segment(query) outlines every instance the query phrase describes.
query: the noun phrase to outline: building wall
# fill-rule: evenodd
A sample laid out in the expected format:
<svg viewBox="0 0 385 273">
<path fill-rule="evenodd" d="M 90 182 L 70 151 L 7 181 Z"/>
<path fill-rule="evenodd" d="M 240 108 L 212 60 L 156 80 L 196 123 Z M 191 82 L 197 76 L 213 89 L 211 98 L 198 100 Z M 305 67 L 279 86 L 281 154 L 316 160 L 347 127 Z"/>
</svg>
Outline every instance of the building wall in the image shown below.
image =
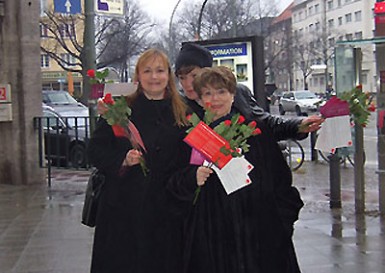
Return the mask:
<svg viewBox="0 0 385 273">
<path fill-rule="evenodd" d="M 74 96 L 80 96 L 82 86 L 82 75 L 78 72 L 68 72 L 64 69 L 51 57 L 43 57 L 44 52 L 41 52 L 42 89 L 49 90 L 68 90 L 67 82 L 68 80 L 68 73 L 71 73 L 73 78 L 75 90 Z M 45 12 L 53 13 L 54 9 L 53 0 L 40 0 L 42 4 L 40 15 L 40 19 L 43 24 L 40 24 L 41 45 L 46 48 L 54 48 L 57 54 L 68 54 L 68 51 L 66 50 L 54 40 L 47 37 L 48 36 L 52 36 L 52 34 L 44 28 L 44 24 L 50 24 L 52 21 L 46 16 Z M 77 44 L 78 42 L 81 47 L 83 42 L 84 22 L 83 15 L 79 14 L 80 15 L 71 15 L 74 19 L 74 28 Z M 65 43 L 69 50 L 74 53 L 79 54 L 71 41 L 70 37 L 66 37 Z M 76 65 L 73 65 L 68 67 L 73 70 L 81 70 L 80 66 Z M 47 60 L 49 64 L 47 67 L 44 61 Z M 68 25 L 72 22 L 68 21 Z M 68 55 L 69 58 L 74 58 Z M 69 20 L 73 18 L 68 17 Z M 64 15 L 63 18 L 67 18 Z"/>
<path fill-rule="evenodd" d="M 309 0 L 305 1 L 298 1 L 299 4 L 293 8 L 292 25 L 293 31 L 302 29 L 305 35 L 309 35 L 314 31 L 316 24 L 321 28 L 326 21 L 326 29 L 329 34 L 329 39 L 334 37 L 335 41 L 342 40 L 353 40 L 373 38 L 374 22 L 372 11 L 374 6 L 375 0 Z M 365 91 L 375 91 L 375 81 L 376 75 L 374 51 L 374 45 L 358 45 L 362 48 L 363 56 L 363 62 L 362 66 L 363 74 L 362 83 Z M 317 69 L 312 72 L 308 79 L 309 89 L 315 92 L 325 92 L 327 84 L 325 78 L 324 69 Z M 294 79 L 295 89 L 304 89 L 303 78 L 299 70 L 295 66 L 294 71 Z M 334 79 L 334 67 L 333 60 L 328 62 L 328 71 Z M 308 27 L 313 24 L 313 28 Z M 318 11 L 315 10 L 318 5 Z"/>
<path fill-rule="evenodd" d="M 7 83 L 11 85 L 12 95 L 12 121 L 0 121 L 0 184 L 22 184 L 45 183 L 43 170 L 39 168 L 38 161 L 37 134 L 33 125 L 33 117 L 41 115 L 41 76 L 39 62 L 40 51 L 39 20 L 40 5 L 39 0 L 24 1 L 22 0 L 4 1 L 4 16 L 0 16 L 0 83 Z"/>
</svg>

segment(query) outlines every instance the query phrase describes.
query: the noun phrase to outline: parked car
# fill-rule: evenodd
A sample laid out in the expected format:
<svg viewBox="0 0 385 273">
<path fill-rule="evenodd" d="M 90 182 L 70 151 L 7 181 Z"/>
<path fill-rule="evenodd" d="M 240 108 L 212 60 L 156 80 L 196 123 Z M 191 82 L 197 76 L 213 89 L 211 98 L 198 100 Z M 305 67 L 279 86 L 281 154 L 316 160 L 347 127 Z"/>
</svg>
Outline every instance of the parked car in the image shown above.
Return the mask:
<svg viewBox="0 0 385 273">
<path fill-rule="evenodd" d="M 77 116 L 78 111 L 80 114 L 87 110 L 88 112 L 88 107 L 79 102 L 70 95 L 67 91 L 47 90 L 42 90 L 42 100 L 44 104 L 51 107 L 58 113 L 62 116 L 66 116 L 73 115 Z"/>
<path fill-rule="evenodd" d="M 38 118 L 40 130 L 44 132 L 44 152 L 45 158 L 53 164 L 61 166 L 84 167 L 87 165 L 86 147 L 90 136 L 90 131 L 88 109 L 81 111 L 77 110 L 74 112 L 65 111 L 66 116 L 63 116 L 51 107 L 43 104 L 43 117 Z"/>
<path fill-rule="evenodd" d="M 293 91 L 285 92 L 282 96 L 279 103 L 279 111 L 282 116 L 287 112 L 295 112 L 299 116 L 306 115 L 311 112 L 315 112 L 318 111 L 320 103 L 323 101 L 310 91 L 306 90 L 302 90 L 298 91 Z"/>
</svg>

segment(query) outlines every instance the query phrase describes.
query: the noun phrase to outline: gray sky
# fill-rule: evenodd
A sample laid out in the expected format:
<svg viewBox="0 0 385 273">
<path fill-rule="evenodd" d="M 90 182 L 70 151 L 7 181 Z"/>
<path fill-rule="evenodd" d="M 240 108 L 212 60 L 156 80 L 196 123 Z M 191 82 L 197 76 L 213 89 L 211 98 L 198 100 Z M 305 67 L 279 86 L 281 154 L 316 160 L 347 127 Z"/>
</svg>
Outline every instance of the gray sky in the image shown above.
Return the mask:
<svg viewBox="0 0 385 273">
<path fill-rule="evenodd" d="M 166 23 L 168 23 L 170 19 L 173 10 L 178 1 L 179 0 L 140 0 L 139 2 L 145 11 L 149 13 L 149 15 L 157 19 Z M 279 0 L 275 2 L 277 2 L 279 6 L 279 10 L 281 11 L 289 5 L 293 0 Z M 181 0 L 181 1 L 178 7 L 178 10 L 183 6 L 184 2 L 190 1 L 192 0 Z M 193 0 L 195 1 L 199 1 L 203 3 L 203 0 Z"/>
</svg>

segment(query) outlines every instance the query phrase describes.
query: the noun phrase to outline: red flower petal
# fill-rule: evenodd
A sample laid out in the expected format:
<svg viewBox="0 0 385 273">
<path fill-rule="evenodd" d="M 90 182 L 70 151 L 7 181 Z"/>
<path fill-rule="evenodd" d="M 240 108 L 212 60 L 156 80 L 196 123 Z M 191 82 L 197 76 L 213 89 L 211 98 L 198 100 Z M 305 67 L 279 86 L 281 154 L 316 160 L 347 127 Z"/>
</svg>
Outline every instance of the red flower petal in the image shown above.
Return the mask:
<svg viewBox="0 0 385 273">
<path fill-rule="evenodd" d="M 225 120 L 224 123 L 224 125 L 229 126 L 231 125 L 231 121 L 229 120 Z"/>
<path fill-rule="evenodd" d="M 257 124 L 255 121 L 252 121 L 247 125 L 251 128 L 255 128 Z"/>
<path fill-rule="evenodd" d="M 103 102 L 106 104 L 113 105 L 114 103 L 114 101 L 112 97 L 111 93 L 107 93 L 103 98 Z"/>
<path fill-rule="evenodd" d="M 190 113 L 189 116 L 188 114 L 186 118 L 188 119 L 186 120 L 190 120 L 192 116 Z"/>
<path fill-rule="evenodd" d="M 245 118 L 241 115 L 240 115 L 237 122 L 238 124 L 242 124 L 245 120 Z"/>
<path fill-rule="evenodd" d="M 256 128 L 252 133 L 252 135 L 258 135 L 262 133 L 260 129 L 261 128 Z"/>
<path fill-rule="evenodd" d="M 91 69 L 90 68 L 87 72 L 87 75 L 91 78 L 95 78 L 95 70 Z"/>
</svg>

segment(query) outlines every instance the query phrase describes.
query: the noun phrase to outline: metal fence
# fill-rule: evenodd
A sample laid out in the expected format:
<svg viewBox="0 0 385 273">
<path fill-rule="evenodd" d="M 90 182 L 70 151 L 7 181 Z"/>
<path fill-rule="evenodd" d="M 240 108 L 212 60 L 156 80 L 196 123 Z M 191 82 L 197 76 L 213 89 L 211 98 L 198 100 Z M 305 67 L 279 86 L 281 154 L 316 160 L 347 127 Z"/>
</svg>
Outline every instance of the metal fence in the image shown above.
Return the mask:
<svg viewBox="0 0 385 273">
<path fill-rule="evenodd" d="M 37 117 L 34 118 L 34 126 L 35 130 L 38 135 L 38 154 L 39 166 L 43 168 L 48 168 L 48 181 L 49 187 L 51 180 L 51 168 L 88 169 L 91 167 L 88 160 L 87 151 L 89 140 L 91 134 L 90 129 L 90 117 L 65 117 L 50 115 L 51 116 Z"/>
</svg>

